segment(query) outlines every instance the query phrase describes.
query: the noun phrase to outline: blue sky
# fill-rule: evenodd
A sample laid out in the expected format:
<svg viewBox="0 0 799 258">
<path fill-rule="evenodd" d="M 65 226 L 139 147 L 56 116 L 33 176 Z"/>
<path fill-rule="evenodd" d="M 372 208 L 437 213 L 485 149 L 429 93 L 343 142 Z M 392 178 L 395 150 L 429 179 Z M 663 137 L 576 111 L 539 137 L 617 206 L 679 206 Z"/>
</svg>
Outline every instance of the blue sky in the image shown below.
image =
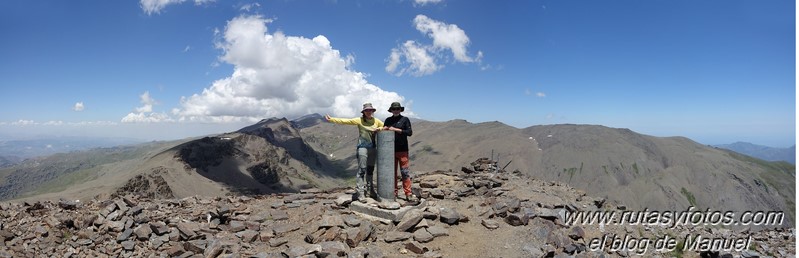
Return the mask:
<svg viewBox="0 0 799 258">
<path fill-rule="evenodd" d="M 0 1 L 0 89 L 0 139 L 44 135 L 126 136 L 154 141 L 230 131 L 267 117 L 296 117 L 313 112 L 345 117 L 356 116 L 362 102 L 374 102 L 384 119 L 389 102 L 402 101 L 409 116 L 435 121 L 465 119 L 471 122 L 499 121 L 520 128 L 543 124 L 597 124 L 657 136 L 684 136 L 708 145 L 744 141 L 779 147 L 794 145 L 796 128 L 795 3 L 791 1 L 442 1 L 171 1 L 76 1 Z"/>
</svg>

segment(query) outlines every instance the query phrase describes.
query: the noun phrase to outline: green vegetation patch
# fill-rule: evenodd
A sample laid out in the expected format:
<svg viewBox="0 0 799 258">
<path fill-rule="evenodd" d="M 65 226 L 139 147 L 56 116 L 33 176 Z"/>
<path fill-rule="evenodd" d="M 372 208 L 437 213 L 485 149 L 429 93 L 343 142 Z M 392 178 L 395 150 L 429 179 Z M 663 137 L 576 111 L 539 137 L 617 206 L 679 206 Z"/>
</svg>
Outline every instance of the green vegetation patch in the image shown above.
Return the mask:
<svg viewBox="0 0 799 258">
<path fill-rule="evenodd" d="M 689 191 L 683 187 L 682 189 L 681 187 L 681 193 L 686 197 L 690 204 L 692 206 L 696 207 L 697 205 L 696 199 L 694 195 Z"/>
</svg>

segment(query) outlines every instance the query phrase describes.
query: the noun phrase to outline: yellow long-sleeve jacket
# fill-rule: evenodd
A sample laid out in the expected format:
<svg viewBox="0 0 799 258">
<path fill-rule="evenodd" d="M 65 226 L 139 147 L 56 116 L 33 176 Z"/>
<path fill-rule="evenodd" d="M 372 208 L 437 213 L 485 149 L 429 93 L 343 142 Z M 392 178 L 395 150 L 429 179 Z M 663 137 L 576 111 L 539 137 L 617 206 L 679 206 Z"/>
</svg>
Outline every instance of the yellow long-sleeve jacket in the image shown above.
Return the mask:
<svg viewBox="0 0 799 258">
<path fill-rule="evenodd" d="M 332 123 L 346 125 L 354 125 L 358 126 L 359 132 L 358 147 L 375 148 L 374 136 L 376 130 L 383 127 L 384 123 L 380 120 L 376 118 L 366 119 L 363 117 L 351 118 L 353 119 L 335 118 L 331 117 L 328 121 Z"/>
</svg>

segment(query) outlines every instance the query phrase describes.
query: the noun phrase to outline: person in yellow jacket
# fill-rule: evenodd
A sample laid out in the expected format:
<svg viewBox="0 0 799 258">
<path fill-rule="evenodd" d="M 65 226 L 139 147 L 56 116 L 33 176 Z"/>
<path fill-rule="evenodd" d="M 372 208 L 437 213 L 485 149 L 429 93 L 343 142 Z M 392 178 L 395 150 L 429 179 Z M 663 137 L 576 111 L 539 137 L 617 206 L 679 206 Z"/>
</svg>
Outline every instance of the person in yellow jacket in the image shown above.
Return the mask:
<svg viewBox="0 0 799 258">
<path fill-rule="evenodd" d="M 325 118 L 328 122 L 345 125 L 354 125 L 358 127 L 359 133 L 358 144 L 356 148 L 356 154 L 359 169 L 356 182 L 357 192 L 354 197 L 361 202 L 366 202 L 365 197 L 367 193 L 365 188 L 368 187 L 369 193 L 374 193 L 373 182 L 373 174 L 375 167 L 377 153 L 376 152 L 375 132 L 380 130 L 384 127 L 384 123 L 372 115 L 376 110 L 371 103 L 365 103 L 361 112 L 363 116 L 351 119 L 335 118 L 326 114 Z"/>
</svg>

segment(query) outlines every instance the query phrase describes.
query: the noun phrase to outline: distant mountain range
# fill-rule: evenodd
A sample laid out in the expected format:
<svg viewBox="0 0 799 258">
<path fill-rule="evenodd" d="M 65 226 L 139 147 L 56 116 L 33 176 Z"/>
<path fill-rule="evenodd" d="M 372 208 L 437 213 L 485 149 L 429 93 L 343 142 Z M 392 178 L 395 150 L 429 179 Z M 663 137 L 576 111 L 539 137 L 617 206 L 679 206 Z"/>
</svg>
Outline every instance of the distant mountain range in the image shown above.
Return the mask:
<svg viewBox="0 0 799 258">
<path fill-rule="evenodd" d="M 732 151 L 703 145 L 683 137 L 656 137 L 640 134 L 630 130 L 596 125 L 544 125 L 518 129 L 499 122 L 471 123 L 464 120 L 437 122 L 412 119 L 414 134 L 410 139 L 411 171 L 459 170 L 481 156 L 493 158 L 509 171 L 517 170 L 538 179 L 563 182 L 594 195 L 621 202 L 636 210 L 686 210 L 690 205 L 702 209 L 733 211 L 785 211 L 789 216 L 784 226 L 793 225 L 795 201 L 795 166 L 785 162 L 769 162 Z M 90 198 L 94 196 L 131 193 L 152 197 L 222 196 L 230 194 L 257 194 L 281 192 L 295 192 L 310 187 L 324 189 L 353 186 L 356 164 L 354 156 L 357 134 L 356 127 L 327 123 L 318 113 L 290 121 L 284 118 L 267 119 L 236 131 L 207 137 L 168 142 L 155 142 L 126 147 L 54 155 L 46 158 L 30 159 L 11 167 L 0 169 L 0 199 L 31 198 Z"/>
<path fill-rule="evenodd" d="M 111 138 L 89 137 L 37 137 L 37 138 L 14 140 L 0 140 L 0 157 L 15 157 L 18 159 L 24 159 L 61 153 L 86 150 L 93 148 L 112 147 L 123 145 L 142 143 L 144 141 L 130 138 Z"/>
<path fill-rule="evenodd" d="M 778 148 L 759 145 L 746 142 L 736 142 L 731 144 L 713 145 L 716 147 L 727 149 L 743 154 L 768 161 L 785 161 L 796 165 L 795 159 L 796 155 L 796 147 L 795 145 L 788 148 Z"/>
</svg>

